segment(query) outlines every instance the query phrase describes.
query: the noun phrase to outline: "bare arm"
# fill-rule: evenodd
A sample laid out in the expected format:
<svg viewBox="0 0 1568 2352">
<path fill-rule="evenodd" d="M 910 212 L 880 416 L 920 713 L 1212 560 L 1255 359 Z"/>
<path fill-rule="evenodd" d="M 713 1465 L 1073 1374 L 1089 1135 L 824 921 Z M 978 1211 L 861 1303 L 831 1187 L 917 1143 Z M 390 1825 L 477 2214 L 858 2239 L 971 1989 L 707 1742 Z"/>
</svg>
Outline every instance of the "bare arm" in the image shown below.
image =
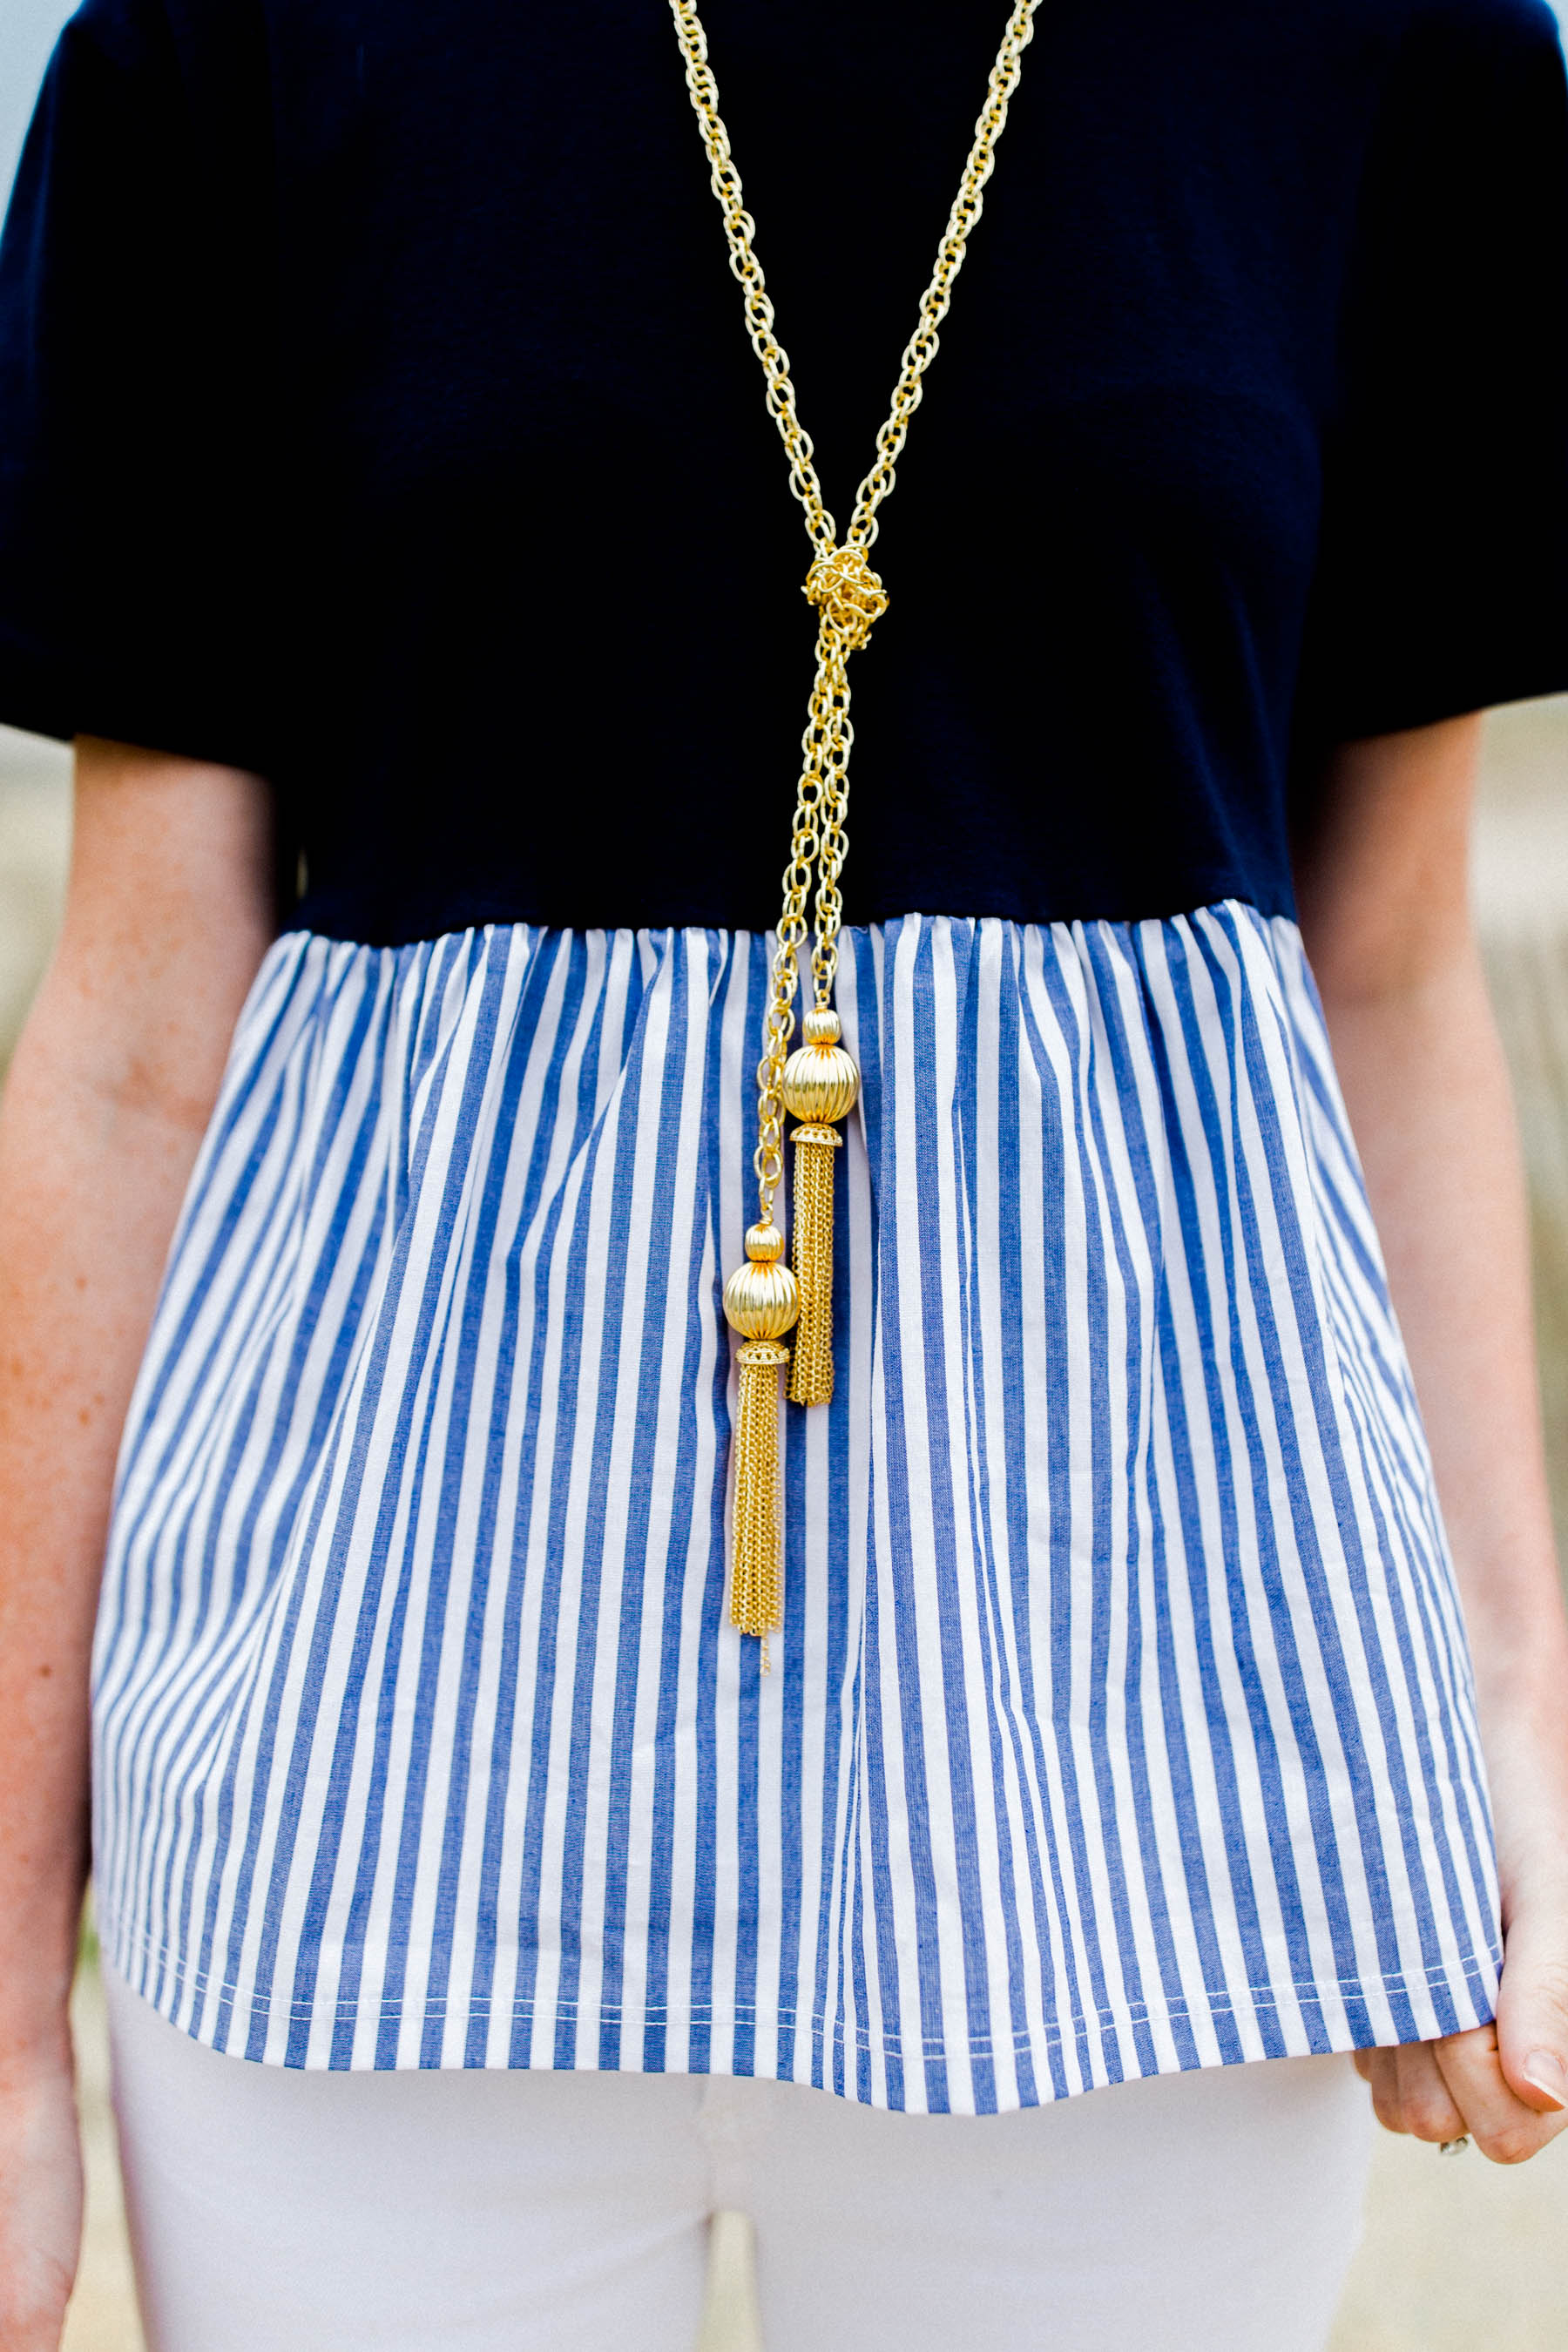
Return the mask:
<svg viewBox="0 0 1568 2352">
<path fill-rule="evenodd" d="M 116 1448 L 178 1207 L 217 1088 L 235 1018 L 268 942 L 271 924 L 267 793 L 257 779 L 231 771 L 85 740 L 78 749 L 76 827 L 66 918 L 58 948 L 19 1044 L 0 1109 L 0 2352 L 54 2347 L 75 2256 L 77 2179 L 68 2111 L 69 2058 L 66 2011 L 87 1858 L 88 1661 Z"/>
<path fill-rule="evenodd" d="M 1468 903 L 1468 842 L 1480 722 L 1466 719 L 1342 748 L 1331 771 L 1321 825 L 1298 861 L 1301 918 L 1421 1402 L 1468 1624 L 1500 1848 L 1507 1963 L 1497 2027 L 1366 2061 L 1380 2116 L 1393 2127 L 1443 2140 L 1469 2128 L 1486 2152 L 1507 2161 L 1530 2154 L 1568 2119 L 1568 1638 L 1549 1512 L 1534 1365 L 1524 1189 L 1510 1087 Z"/>
</svg>

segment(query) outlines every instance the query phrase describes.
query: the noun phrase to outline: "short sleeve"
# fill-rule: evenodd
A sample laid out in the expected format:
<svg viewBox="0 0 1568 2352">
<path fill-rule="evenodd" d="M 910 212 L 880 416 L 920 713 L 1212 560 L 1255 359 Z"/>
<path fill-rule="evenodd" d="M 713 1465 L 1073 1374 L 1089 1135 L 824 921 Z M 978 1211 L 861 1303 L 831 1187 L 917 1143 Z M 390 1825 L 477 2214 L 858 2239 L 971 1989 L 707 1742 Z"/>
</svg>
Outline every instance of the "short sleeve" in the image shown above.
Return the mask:
<svg viewBox="0 0 1568 2352">
<path fill-rule="evenodd" d="M 1568 101 L 1556 23 L 1540 0 L 1457 0 L 1422 12 L 1409 28 L 1369 154 L 1342 339 L 1338 412 L 1327 441 L 1321 538 L 1298 703 L 1302 739 L 1318 745 L 1425 725 L 1473 709 L 1568 688 Z"/>
<path fill-rule="evenodd" d="M 170 21 L 153 0 L 90 0 L 67 26 L 45 79 L 0 245 L 0 720 L 66 738 L 80 731 L 253 767 L 265 762 L 262 538 L 268 456 L 261 403 L 265 299 L 246 224 L 254 174 L 234 126 L 207 121 Z"/>
</svg>

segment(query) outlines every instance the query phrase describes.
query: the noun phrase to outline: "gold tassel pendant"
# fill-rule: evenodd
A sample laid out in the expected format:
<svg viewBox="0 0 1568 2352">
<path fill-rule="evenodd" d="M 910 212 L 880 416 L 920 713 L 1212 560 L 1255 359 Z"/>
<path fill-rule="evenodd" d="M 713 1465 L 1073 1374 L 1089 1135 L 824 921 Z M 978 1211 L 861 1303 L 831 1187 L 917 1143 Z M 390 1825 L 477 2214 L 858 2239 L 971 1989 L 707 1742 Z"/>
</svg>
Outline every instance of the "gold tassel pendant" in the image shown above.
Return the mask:
<svg viewBox="0 0 1568 2352">
<path fill-rule="evenodd" d="M 781 1263 L 784 1236 L 769 1222 L 753 1225 L 746 1234 L 747 1262 L 729 1277 L 724 1291 L 725 1317 L 746 1342 L 737 1351 L 739 1393 L 733 1458 L 733 1518 L 730 1618 L 740 1632 L 762 1639 L 761 1671 L 769 1672 L 768 1634 L 782 1625 L 782 1545 L 778 1427 L 780 1370 L 790 1362 L 791 1350 L 780 1341 L 798 1318 L 797 1286 L 792 1271 Z"/>
<path fill-rule="evenodd" d="M 835 1153 L 843 1140 L 832 1126 L 796 1126 L 791 1138 L 795 1151 L 792 1210 L 793 1262 L 800 1297 L 800 1312 L 788 1386 L 789 1400 L 797 1405 L 809 1406 L 831 1402 L 834 1384 L 832 1306 Z"/>
<path fill-rule="evenodd" d="M 835 1154 L 843 1142 L 833 1123 L 846 1117 L 858 1097 L 860 1074 L 842 1043 L 840 1020 L 832 1007 L 820 1003 L 805 1017 L 805 1044 L 787 1059 L 780 1090 L 787 1111 L 804 1122 L 794 1130 L 793 1259 L 798 1291 L 799 1326 L 788 1391 L 791 1402 L 807 1407 L 831 1402 L 834 1385 L 832 1313 Z"/>
<path fill-rule="evenodd" d="M 739 1389 L 734 1470 L 734 1541 L 731 1598 L 731 1622 L 742 1633 L 761 1638 L 761 1672 L 770 1672 L 768 1635 L 782 1625 L 782 1536 L 779 1522 L 779 1370 L 790 1361 L 791 1350 L 774 1341 L 750 1341 L 738 1349 Z"/>
</svg>

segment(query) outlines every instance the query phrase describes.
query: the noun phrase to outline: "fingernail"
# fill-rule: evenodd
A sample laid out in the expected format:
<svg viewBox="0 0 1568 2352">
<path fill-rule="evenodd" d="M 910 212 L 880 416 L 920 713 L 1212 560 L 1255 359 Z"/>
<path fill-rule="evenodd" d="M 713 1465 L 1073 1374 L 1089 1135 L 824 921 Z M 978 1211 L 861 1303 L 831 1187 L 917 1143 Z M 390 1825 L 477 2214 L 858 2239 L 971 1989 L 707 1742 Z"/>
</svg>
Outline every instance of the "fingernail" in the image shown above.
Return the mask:
<svg viewBox="0 0 1568 2352">
<path fill-rule="evenodd" d="M 1521 2070 L 1526 2080 L 1558 2109 L 1568 2105 L 1568 2068 L 1561 2058 L 1552 2052 L 1538 2050 L 1528 2054 Z"/>
</svg>

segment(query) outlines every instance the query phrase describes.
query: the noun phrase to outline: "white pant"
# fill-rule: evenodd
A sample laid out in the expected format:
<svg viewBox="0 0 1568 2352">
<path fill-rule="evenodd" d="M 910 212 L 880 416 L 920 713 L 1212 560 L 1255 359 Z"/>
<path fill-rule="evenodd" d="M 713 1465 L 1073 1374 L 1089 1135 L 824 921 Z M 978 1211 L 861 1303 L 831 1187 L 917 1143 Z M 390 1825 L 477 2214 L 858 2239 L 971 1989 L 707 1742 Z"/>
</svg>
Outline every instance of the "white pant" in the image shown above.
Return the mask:
<svg viewBox="0 0 1568 2352">
<path fill-rule="evenodd" d="M 1042 2109 L 984 2119 L 890 2116 L 797 2086 L 721 2078 L 526 2073 L 300 2074 L 216 2055 L 193 2043 L 110 1978 L 115 2092 L 132 2234 L 151 2352 L 693 2352 L 703 2291 L 707 2221 L 734 2206 L 754 2217 L 766 2352 L 1321 2352 L 1357 2237 L 1371 2128 L 1366 2092 L 1344 2059 L 1286 2060 L 1131 2084 Z"/>
</svg>

